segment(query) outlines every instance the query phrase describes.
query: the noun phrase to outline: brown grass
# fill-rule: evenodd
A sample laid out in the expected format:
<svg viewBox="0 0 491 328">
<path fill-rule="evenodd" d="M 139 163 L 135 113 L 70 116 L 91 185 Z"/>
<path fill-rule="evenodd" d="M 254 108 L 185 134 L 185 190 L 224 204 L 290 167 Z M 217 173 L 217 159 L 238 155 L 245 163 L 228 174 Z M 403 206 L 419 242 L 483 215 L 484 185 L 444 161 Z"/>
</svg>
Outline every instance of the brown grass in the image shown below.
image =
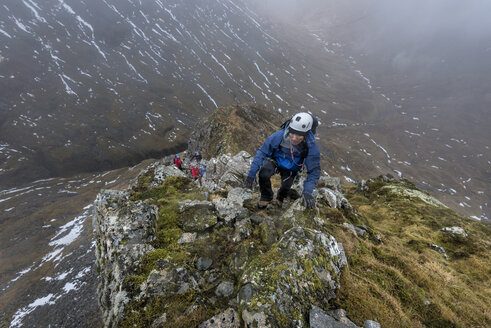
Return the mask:
<svg viewBox="0 0 491 328">
<path fill-rule="evenodd" d="M 384 327 L 491 327 L 491 283 L 491 264 L 489 246 L 491 235 L 490 227 L 462 216 L 448 209 L 434 207 L 414 198 L 401 197 L 379 190 L 385 183 L 372 183 L 370 192 L 354 194 L 354 187 L 348 191 L 348 198 L 360 216 L 359 220 L 372 229 L 372 234 L 381 234 L 384 243 L 379 244 L 372 238 L 361 239 L 346 229 L 336 230 L 334 234 L 339 241 L 343 243 L 348 259 L 349 265 L 342 276 L 342 286 L 335 304 L 347 310 L 351 318 L 359 325 L 363 325 L 364 320 L 370 319 L 378 321 Z M 440 231 L 442 227 L 457 225 L 463 227 L 469 235 L 467 239 L 452 238 Z M 441 254 L 429 247 L 429 243 L 443 246 L 448 256 L 448 260 Z M 409 187 L 403 181 L 393 183 Z"/>
</svg>

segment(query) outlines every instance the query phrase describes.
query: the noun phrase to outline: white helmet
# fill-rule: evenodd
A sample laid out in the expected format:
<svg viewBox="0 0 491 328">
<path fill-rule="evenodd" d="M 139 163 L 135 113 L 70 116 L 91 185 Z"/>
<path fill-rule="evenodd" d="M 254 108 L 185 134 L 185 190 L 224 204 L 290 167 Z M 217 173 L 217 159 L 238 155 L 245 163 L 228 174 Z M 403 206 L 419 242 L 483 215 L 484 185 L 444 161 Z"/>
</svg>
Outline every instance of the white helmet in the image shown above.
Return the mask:
<svg viewBox="0 0 491 328">
<path fill-rule="evenodd" d="M 292 117 L 292 118 L 289 125 L 289 132 L 292 133 L 303 136 L 306 136 L 308 133 L 312 128 L 313 124 L 313 120 L 312 116 L 308 113 L 304 112 L 300 113 L 298 113 Z"/>
</svg>

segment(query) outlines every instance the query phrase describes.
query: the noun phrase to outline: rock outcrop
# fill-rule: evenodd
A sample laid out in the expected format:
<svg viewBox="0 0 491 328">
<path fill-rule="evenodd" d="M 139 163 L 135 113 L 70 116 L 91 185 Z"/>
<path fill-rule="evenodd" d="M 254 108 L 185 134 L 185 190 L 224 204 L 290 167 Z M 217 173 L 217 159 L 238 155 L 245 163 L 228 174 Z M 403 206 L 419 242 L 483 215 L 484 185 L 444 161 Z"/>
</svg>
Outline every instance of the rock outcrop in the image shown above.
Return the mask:
<svg viewBox="0 0 491 328">
<path fill-rule="evenodd" d="M 243 150 L 253 155 L 257 149 L 269 135 L 276 131 L 279 127 L 286 119 L 279 113 L 255 104 L 241 104 L 227 107 L 219 108 L 213 112 L 209 118 L 198 123 L 192 134 L 188 143 L 188 150 L 192 153 L 199 151 L 203 154 L 205 158 L 217 158 L 223 154 L 230 153 L 235 154 Z"/>
<path fill-rule="evenodd" d="M 137 271 L 140 265 L 144 254 L 154 249 L 151 243 L 155 238 L 155 222 L 157 215 L 157 210 L 154 206 L 141 202 L 130 202 L 128 192 L 108 191 L 103 191 L 97 196 L 96 205 L 95 225 L 97 238 L 96 256 L 99 275 L 99 301 L 103 311 L 103 320 L 106 327 L 115 326 L 122 319 L 126 305 L 130 300 L 123 286 L 126 278 Z"/>
<path fill-rule="evenodd" d="M 222 319 L 222 326 L 231 321 L 242 322 L 248 327 L 266 327 L 307 326 L 305 318 L 314 304 L 325 305 L 334 298 L 340 286 L 341 269 L 347 264 L 342 245 L 320 225 L 317 212 L 305 210 L 300 200 L 289 199 L 282 210 L 272 206 L 265 211 L 260 211 L 254 206 L 258 195 L 240 187 L 252 157 L 243 151 L 233 156 L 226 154 L 208 160 L 208 174 L 200 180 L 193 181 L 171 166 L 159 164 L 144 172 L 140 178 L 148 187 L 138 184 L 127 192 L 103 191 L 96 201 L 96 221 L 98 245 L 97 262 L 101 277 L 99 289 L 100 303 L 103 309 L 105 326 L 112 327 L 127 324 L 135 311 L 145 312 L 145 306 L 150 306 L 159 300 L 176 301 L 185 295 L 198 303 L 222 312 L 216 319 L 206 318 L 200 324 L 204 327 L 211 327 L 211 322 Z M 177 318 L 177 314 L 171 312 L 164 306 L 158 316 L 145 316 L 141 325 L 159 326 L 159 322 L 168 324 Z M 330 204 L 319 196 L 318 201 L 320 207 L 338 206 L 340 202 Z M 200 313 L 204 308 L 190 306 L 185 310 L 192 314 Z M 173 216 L 173 224 L 164 223 L 162 216 Z M 167 206 L 175 209 L 173 213 L 163 213 Z M 168 237 L 169 231 L 176 231 L 176 237 Z M 139 310 L 135 310 L 135 305 L 144 305 Z M 329 189 L 333 194 L 340 192 Z M 226 305 L 223 309 L 218 303 Z"/>
</svg>

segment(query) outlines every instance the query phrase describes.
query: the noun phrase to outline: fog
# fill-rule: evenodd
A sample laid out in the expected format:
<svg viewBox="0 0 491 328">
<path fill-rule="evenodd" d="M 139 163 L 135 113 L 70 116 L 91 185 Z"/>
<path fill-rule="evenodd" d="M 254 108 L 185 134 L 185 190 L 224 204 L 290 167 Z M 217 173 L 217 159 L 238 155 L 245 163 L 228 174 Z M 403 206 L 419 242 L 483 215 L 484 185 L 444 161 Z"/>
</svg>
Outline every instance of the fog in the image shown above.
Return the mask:
<svg viewBox="0 0 491 328">
<path fill-rule="evenodd" d="M 300 25 L 322 36 L 324 40 L 341 44 L 363 65 L 366 72 L 383 84 L 405 83 L 405 88 L 423 84 L 425 88 L 431 87 L 441 99 L 452 97 L 457 92 L 465 93 L 466 98 L 474 98 L 480 108 L 484 108 L 488 105 L 479 100 L 490 99 L 490 94 L 482 88 L 491 82 L 491 0 L 353 0 L 349 1 L 335 0 L 260 0 L 254 0 L 263 13 L 288 25 Z"/>
<path fill-rule="evenodd" d="M 396 42 L 405 42 L 409 44 L 424 44 L 438 37 L 444 37 L 454 41 L 463 39 L 466 43 L 480 41 L 485 49 L 491 48 L 491 1 L 487 0 L 355 0 L 348 1 L 333 0 L 251 0 L 256 2 L 266 14 L 290 23 L 298 23 L 314 25 L 321 23 L 328 33 L 331 27 L 334 33 L 343 34 L 343 28 L 357 33 L 351 37 L 356 37 L 358 42 L 371 42 L 375 39 L 380 38 L 390 39 Z"/>
</svg>

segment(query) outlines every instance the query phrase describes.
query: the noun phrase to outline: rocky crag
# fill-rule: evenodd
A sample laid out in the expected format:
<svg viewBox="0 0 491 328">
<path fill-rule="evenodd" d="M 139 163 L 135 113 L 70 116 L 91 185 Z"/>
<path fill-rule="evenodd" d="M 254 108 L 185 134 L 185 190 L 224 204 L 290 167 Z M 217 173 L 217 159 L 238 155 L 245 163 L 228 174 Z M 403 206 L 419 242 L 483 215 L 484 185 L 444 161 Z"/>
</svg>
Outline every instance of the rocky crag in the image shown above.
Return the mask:
<svg viewBox="0 0 491 328">
<path fill-rule="evenodd" d="M 219 109 L 196 130 L 183 157 L 185 170 L 181 171 L 171 164 L 171 158 L 165 158 L 147 168 L 130 188 L 124 191 L 104 190 L 97 196 L 94 222 L 97 238 L 96 256 L 99 275 L 99 298 L 105 327 L 377 327 L 379 322 L 385 327 L 433 326 L 437 327 L 486 326 L 490 323 L 489 304 L 490 228 L 459 215 L 416 188 L 408 181 L 382 177 L 342 188 L 339 179 L 322 176 L 314 192 L 317 202 L 317 209 L 306 211 L 299 197 L 303 180 L 298 180 L 281 208 L 273 204 L 264 210 L 257 209 L 258 193 L 241 188 L 252 159 L 251 153 L 284 119 L 258 107 L 241 105 Z M 191 160 L 187 154 L 202 150 L 207 173 L 196 181 L 186 172 Z M 273 178 L 273 185 L 279 187 L 279 180 Z"/>
</svg>

